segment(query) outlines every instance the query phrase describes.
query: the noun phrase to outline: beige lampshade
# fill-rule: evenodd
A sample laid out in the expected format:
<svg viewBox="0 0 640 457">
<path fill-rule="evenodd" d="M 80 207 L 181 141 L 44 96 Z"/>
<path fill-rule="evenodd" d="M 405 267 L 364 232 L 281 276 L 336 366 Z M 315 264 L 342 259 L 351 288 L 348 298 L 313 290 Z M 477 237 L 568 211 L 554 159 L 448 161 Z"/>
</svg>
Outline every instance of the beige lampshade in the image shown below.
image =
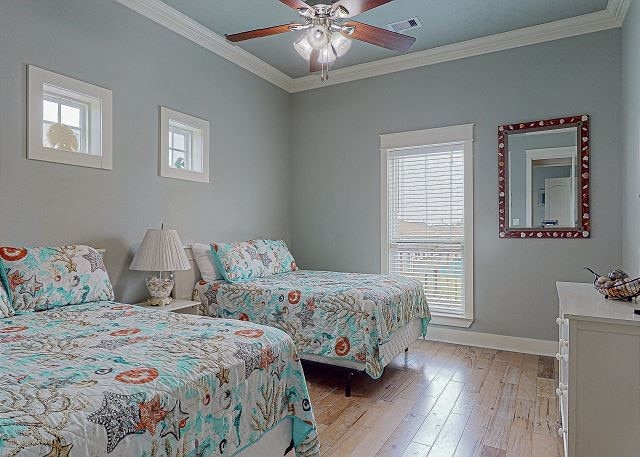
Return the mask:
<svg viewBox="0 0 640 457">
<path fill-rule="evenodd" d="M 136 270 L 152 272 L 155 271 L 166 271 L 189 270 L 191 266 L 185 252 L 176 230 L 164 229 L 148 229 L 146 232 L 130 266 L 130 270 Z"/>
</svg>

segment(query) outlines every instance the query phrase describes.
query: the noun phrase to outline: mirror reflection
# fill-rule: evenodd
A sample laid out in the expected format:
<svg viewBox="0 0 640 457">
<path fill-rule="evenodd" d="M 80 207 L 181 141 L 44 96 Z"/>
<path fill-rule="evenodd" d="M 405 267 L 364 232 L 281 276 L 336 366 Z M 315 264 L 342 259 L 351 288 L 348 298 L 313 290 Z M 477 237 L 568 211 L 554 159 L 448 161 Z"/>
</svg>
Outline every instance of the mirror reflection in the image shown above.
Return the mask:
<svg viewBox="0 0 640 457">
<path fill-rule="evenodd" d="M 508 228 L 573 228 L 578 226 L 578 209 L 579 181 L 577 177 L 578 147 L 578 131 L 576 126 L 571 127 L 529 131 L 509 134 L 507 146 L 508 156 Z"/>
</svg>

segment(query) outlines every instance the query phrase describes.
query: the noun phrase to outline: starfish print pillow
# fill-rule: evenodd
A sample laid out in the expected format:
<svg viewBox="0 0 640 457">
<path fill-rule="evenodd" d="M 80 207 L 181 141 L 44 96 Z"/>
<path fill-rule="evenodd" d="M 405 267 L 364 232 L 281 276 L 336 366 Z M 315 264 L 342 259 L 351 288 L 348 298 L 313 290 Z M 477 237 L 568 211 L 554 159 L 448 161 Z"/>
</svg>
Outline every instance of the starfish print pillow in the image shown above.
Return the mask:
<svg viewBox="0 0 640 457">
<path fill-rule="evenodd" d="M 114 293 L 101 254 L 91 247 L 82 245 L 53 247 L 0 247 L 0 262 L 2 262 L 3 276 L 10 299 L 10 303 L 16 312 L 39 311 L 62 306 L 114 299 Z"/>
<path fill-rule="evenodd" d="M 215 243 L 210 245 L 219 270 L 225 279 L 230 282 L 245 282 L 270 275 L 297 270 L 295 262 L 284 241 L 280 240 L 249 240 L 249 241 L 226 243 Z"/>
</svg>

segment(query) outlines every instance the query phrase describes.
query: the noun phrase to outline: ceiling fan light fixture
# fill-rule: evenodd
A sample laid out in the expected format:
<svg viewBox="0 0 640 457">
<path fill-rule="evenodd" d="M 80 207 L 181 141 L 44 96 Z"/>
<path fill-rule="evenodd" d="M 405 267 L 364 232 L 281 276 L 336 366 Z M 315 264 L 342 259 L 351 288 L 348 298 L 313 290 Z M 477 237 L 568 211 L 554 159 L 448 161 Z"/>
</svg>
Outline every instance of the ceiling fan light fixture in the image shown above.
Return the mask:
<svg viewBox="0 0 640 457">
<path fill-rule="evenodd" d="M 331 37 L 330 42 L 331 45 L 335 51 L 337 57 L 342 57 L 348 52 L 350 48 L 352 43 L 351 39 L 347 38 L 340 32 L 334 32 Z"/>
<path fill-rule="evenodd" d="M 309 30 L 307 34 L 308 41 L 313 49 L 319 50 L 326 46 L 329 41 L 329 37 L 326 28 L 322 26 L 316 25 Z"/>
<path fill-rule="evenodd" d="M 310 43 L 308 38 L 308 34 L 304 33 L 294 44 L 294 47 L 300 56 L 309 62 L 313 48 Z"/>
<path fill-rule="evenodd" d="M 336 53 L 331 44 L 327 44 L 319 53 L 318 62 L 322 65 L 331 65 L 337 59 Z"/>
</svg>

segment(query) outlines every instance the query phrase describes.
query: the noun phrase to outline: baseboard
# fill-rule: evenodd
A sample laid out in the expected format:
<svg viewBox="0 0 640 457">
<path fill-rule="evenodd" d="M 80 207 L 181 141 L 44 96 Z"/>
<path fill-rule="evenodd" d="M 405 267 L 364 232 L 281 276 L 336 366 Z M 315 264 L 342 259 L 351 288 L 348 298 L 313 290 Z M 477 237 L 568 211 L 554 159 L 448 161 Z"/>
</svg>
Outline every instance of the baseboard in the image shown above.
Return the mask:
<svg viewBox="0 0 640 457">
<path fill-rule="evenodd" d="M 542 340 L 476 332 L 452 328 L 448 328 L 430 325 L 427 332 L 426 339 L 434 341 L 475 346 L 486 348 L 541 355 L 548 356 L 555 356 L 558 350 L 558 342 Z"/>
</svg>

